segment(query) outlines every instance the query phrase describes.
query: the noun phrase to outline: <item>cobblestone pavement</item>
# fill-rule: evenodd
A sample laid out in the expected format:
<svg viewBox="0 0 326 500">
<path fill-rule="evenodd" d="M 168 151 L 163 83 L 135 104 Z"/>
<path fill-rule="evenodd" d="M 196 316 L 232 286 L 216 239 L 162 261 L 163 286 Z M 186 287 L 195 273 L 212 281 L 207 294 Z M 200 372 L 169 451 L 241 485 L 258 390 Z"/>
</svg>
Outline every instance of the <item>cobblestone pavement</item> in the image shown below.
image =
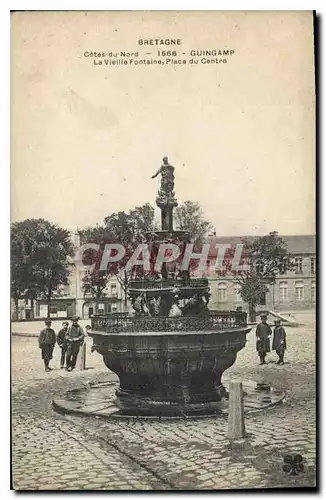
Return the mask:
<svg viewBox="0 0 326 500">
<path fill-rule="evenodd" d="M 282 405 L 259 413 L 248 414 L 246 418 L 247 439 L 232 443 L 226 439 L 227 420 L 223 419 L 183 420 L 170 422 L 145 420 L 111 421 L 95 418 L 58 415 L 52 410 L 51 402 L 65 391 L 95 381 L 115 380 L 115 375 L 106 370 L 99 355 L 90 353 L 89 342 L 87 349 L 87 366 L 93 369 L 69 373 L 57 369 L 50 373 L 44 373 L 36 338 L 13 337 L 12 344 L 12 475 L 14 488 L 20 490 L 78 489 L 99 490 L 130 490 L 231 489 L 315 486 L 315 329 L 312 321 L 303 327 L 287 328 L 288 346 L 285 365 L 281 367 L 275 364 L 276 354 L 271 352 L 266 366 L 259 366 L 255 347 L 254 330 L 249 334 L 247 345 L 239 354 L 235 365 L 227 371 L 228 376 L 267 382 L 286 391 L 286 400 Z M 304 457 L 304 471 L 297 476 L 289 476 L 282 471 L 284 454 L 299 453 Z M 59 349 L 57 348 L 51 366 L 59 367 Z"/>
</svg>

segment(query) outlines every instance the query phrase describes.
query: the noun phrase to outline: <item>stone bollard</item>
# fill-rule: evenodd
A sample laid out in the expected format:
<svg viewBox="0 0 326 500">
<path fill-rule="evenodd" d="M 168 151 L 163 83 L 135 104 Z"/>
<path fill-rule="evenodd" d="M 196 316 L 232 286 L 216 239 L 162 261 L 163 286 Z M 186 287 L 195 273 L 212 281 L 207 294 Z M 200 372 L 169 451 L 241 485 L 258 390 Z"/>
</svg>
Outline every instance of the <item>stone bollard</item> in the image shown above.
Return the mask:
<svg viewBox="0 0 326 500">
<path fill-rule="evenodd" d="M 85 342 L 81 345 L 80 349 L 78 359 L 79 357 L 79 370 L 85 370 L 86 368 L 86 344 Z"/>
<path fill-rule="evenodd" d="M 234 440 L 239 439 L 245 438 L 245 425 L 244 416 L 243 393 L 242 381 L 230 381 L 229 388 L 229 404 L 228 421 L 228 425 L 227 438 Z"/>
</svg>

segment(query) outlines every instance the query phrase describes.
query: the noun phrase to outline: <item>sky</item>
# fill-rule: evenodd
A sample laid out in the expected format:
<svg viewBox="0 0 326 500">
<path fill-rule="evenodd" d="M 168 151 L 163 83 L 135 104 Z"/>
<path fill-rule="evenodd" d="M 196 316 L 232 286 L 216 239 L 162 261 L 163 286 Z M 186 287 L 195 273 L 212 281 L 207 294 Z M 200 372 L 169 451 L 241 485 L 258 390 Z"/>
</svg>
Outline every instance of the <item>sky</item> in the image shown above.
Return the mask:
<svg viewBox="0 0 326 500">
<path fill-rule="evenodd" d="M 160 180 L 151 178 L 161 164 L 164 155 L 175 168 L 175 191 L 179 203 L 189 199 L 199 202 L 207 219 L 211 221 L 218 235 L 264 234 L 275 230 L 282 234 L 310 234 L 315 232 L 315 109 L 312 14 L 308 12 L 17 12 L 12 14 L 11 67 L 11 221 L 42 217 L 71 230 L 101 223 L 106 215 L 121 210 L 128 210 L 148 202 L 154 205 Z M 145 48 L 138 45 L 138 38 L 177 38 L 181 40 L 177 59 L 189 58 L 190 50 L 230 49 L 235 51 L 226 64 L 109 66 L 95 65 L 92 57 L 84 57 L 85 52 L 149 52 L 158 59 L 157 49 L 171 49 L 164 46 Z"/>
</svg>

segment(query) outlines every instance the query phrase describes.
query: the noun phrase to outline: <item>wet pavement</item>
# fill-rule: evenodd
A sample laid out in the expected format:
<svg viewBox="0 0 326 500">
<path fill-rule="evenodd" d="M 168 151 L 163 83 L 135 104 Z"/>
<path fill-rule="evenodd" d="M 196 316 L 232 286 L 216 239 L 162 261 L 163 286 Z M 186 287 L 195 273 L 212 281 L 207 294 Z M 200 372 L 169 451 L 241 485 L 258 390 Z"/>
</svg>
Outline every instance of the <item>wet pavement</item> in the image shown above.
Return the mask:
<svg viewBox="0 0 326 500">
<path fill-rule="evenodd" d="M 119 410 L 115 404 L 115 392 L 119 385 L 116 381 L 98 384 L 91 384 L 87 387 L 80 389 L 75 389 L 65 392 L 62 398 L 55 399 L 53 402 L 54 409 L 62 413 L 80 415 L 98 416 L 104 418 L 126 419 L 135 418 L 134 415 Z M 264 410 L 282 402 L 285 396 L 285 392 L 266 384 L 258 384 L 253 381 L 243 381 L 244 405 L 244 413 Z M 201 412 L 187 414 L 188 418 L 192 419 L 210 417 L 227 417 L 228 413 L 228 402 L 225 398 L 216 404 L 218 408 L 213 412 L 205 410 L 205 404 Z M 137 418 L 155 420 L 168 419 L 166 420 L 179 419 L 184 419 L 186 415 L 184 408 L 181 410 L 176 409 L 169 411 L 169 416 L 162 415 L 140 414 Z M 224 379 L 224 385 L 228 392 L 229 386 L 229 381 L 226 376 Z"/>
</svg>

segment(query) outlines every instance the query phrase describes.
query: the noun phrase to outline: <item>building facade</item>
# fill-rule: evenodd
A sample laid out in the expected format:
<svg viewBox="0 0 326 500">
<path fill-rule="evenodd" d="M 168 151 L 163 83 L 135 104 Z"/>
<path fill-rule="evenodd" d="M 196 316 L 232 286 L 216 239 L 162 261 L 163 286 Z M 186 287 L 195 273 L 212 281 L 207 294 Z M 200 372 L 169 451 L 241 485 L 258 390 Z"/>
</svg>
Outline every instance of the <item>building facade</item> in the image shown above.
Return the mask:
<svg viewBox="0 0 326 500">
<path fill-rule="evenodd" d="M 95 300 L 90 294 L 86 294 L 83 289 L 83 279 L 86 274 L 90 272 L 88 268 L 78 261 L 71 259 L 69 263 L 70 267 L 70 273 L 68 285 L 60 287 L 51 301 L 50 308 L 50 317 L 54 319 L 57 318 L 70 318 L 75 315 L 83 319 L 87 319 L 94 313 L 118 313 L 125 311 L 125 303 L 123 290 L 117 278 L 113 277 L 109 280 L 106 288 L 101 299 Z M 21 298 L 18 304 L 18 320 L 46 318 L 48 314 L 48 305 L 46 300 L 38 299 L 34 301 Z M 73 234 L 72 237 L 76 251 L 80 245 L 79 234 Z M 12 302 L 12 318 L 14 313 L 14 305 Z"/>
<path fill-rule="evenodd" d="M 269 290 L 263 298 L 256 310 L 291 311 L 315 308 L 316 298 L 316 239 L 314 235 L 299 235 L 297 236 L 281 236 L 287 245 L 287 251 L 295 258 L 295 270 L 277 276 L 275 284 L 269 286 Z M 118 313 L 126 311 L 128 307 L 124 291 L 118 279 L 113 276 L 108 282 L 104 297 L 97 301 L 91 296 L 83 292 L 83 277 L 91 271 L 80 262 L 70 261 L 71 270 L 69 282 L 67 286 L 61 288 L 51 302 L 50 309 L 50 318 L 69 318 L 75 315 L 87 320 L 93 313 Z M 247 305 L 243 301 L 240 294 L 241 286 L 233 276 L 216 276 L 212 270 L 215 265 L 217 250 L 215 253 L 210 251 L 208 262 L 209 269 L 206 274 L 209 280 L 211 298 L 208 306 L 214 310 L 234 310 L 240 306 L 247 311 Z M 46 318 L 48 305 L 45 300 L 19 299 L 19 319 Z M 235 245 L 243 242 L 241 237 L 214 237 L 208 238 L 212 249 L 217 244 L 224 244 Z M 79 245 L 79 235 L 73 235 L 76 250 Z"/>
<path fill-rule="evenodd" d="M 293 256 L 295 264 L 295 269 L 277 276 L 275 284 L 268 286 L 269 290 L 258 305 L 257 310 L 290 311 L 315 308 L 316 298 L 316 240 L 315 235 L 281 236 L 286 243 L 288 253 Z M 233 276 L 215 277 L 209 272 L 210 291 L 211 295 L 210 308 L 219 310 L 228 309 L 235 309 L 240 305 L 245 311 L 248 307 L 242 300 L 240 293 L 241 286 Z M 228 244 L 232 245 L 241 243 L 242 237 L 224 237 L 211 239 L 211 243 Z M 217 255 L 210 255 L 211 260 L 215 259 Z"/>
</svg>

